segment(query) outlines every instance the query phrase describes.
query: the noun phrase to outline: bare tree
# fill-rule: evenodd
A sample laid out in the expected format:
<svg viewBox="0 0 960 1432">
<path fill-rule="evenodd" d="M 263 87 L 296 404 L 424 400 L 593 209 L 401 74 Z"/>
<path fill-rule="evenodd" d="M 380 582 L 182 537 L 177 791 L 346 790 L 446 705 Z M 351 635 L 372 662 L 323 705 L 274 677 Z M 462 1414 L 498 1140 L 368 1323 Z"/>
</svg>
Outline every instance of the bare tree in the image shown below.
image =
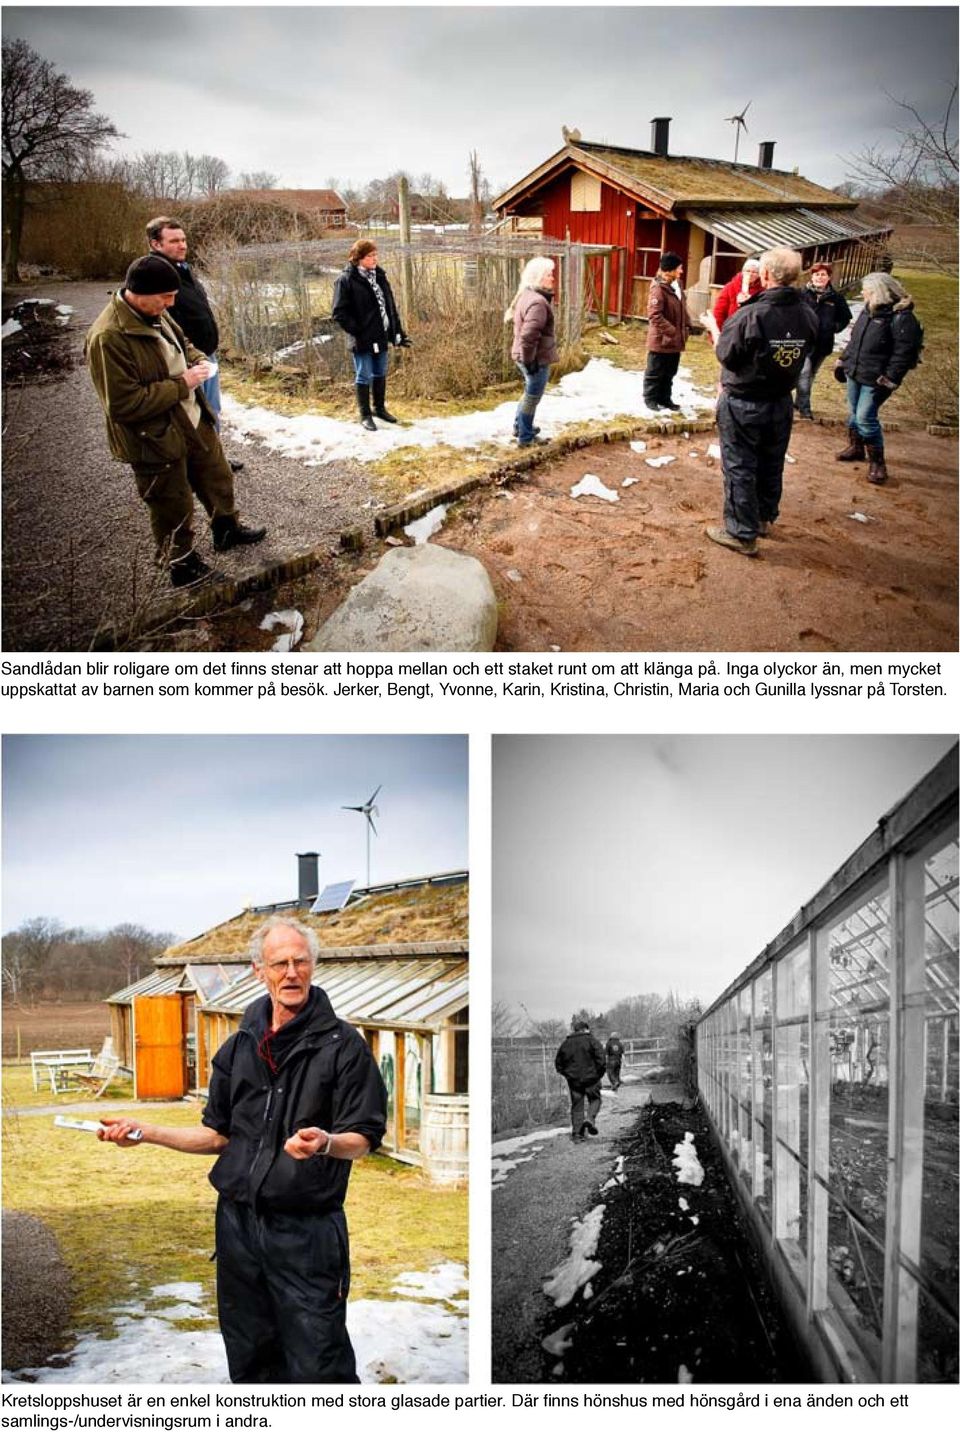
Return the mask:
<svg viewBox="0 0 960 1432">
<path fill-rule="evenodd" d="M 469 224 L 471 233 L 479 234 L 482 226 L 484 208 L 481 196 L 482 182 L 482 171 L 477 151 L 473 150 L 469 155 L 470 203 L 470 219 Z"/>
<path fill-rule="evenodd" d="M 3 937 L 1 962 L 3 990 L 13 1003 L 21 1003 L 26 996 L 41 983 L 52 952 L 68 933 L 58 921 L 44 917 L 35 917 L 24 922 L 14 931 Z"/>
<path fill-rule="evenodd" d="M 277 187 L 278 181 L 278 176 L 268 171 L 244 171 L 237 177 L 236 188 L 243 190 L 271 190 Z"/>
<path fill-rule="evenodd" d="M 173 934 L 151 932 L 138 925 L 124 922 L 110 930 L 102 939 L 111 962 L 119 965 L 128 984 L 139 978 L 142 970 L 144 974 L 152 965 L 154 958 L 175 941 Z"/>
<path fill-rule="evenodd" d="M 896 147 L 890 151 L 876 145 L 864 149 L 850 159 L 849 179 L 872 197 L 883 200 L 886 208 L 907 220 L 935 226 L 951 241 L 951 251 L 955 252 L 958 229 L 958 153 L 955 110 L 958 88 L 954 84 L 941 116 L 928 121 L 914 105 L 902 100 L 894 101 L 902 115 Z"/>
<path fill-rule="evenodd" d="M 19 278 L 19 258 L 29 186 L 38 182 L 68 179 L 91 153 L 119 136 L 117 128 L 104 116 L 94 111 L 92 93 L 73 86 L 67 77 L 20 39 L 2 41 L 3 86 L 2 99 L 2 168 L 5 196 L 4 245 L 4 280 L 14 284 Z"/>
<path fill-rule="evenodd" d="M 218 157 L 209 155 L 202 155 L 197 158 L 197 169 L 196 176 L 198 189 L 208 197 L 212 197 L 227 189 L 230 173 L 229 168 L 225 161 Z"/>
</svg>

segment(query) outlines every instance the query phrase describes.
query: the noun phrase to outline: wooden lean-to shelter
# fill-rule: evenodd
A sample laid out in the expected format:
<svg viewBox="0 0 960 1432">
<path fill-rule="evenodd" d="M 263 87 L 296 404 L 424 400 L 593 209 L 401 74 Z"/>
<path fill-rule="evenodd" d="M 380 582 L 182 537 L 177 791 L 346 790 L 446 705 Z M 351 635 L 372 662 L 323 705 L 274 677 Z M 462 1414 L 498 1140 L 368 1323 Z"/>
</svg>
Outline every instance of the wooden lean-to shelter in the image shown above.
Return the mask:
<svg viewBox="0 0 960 1432">
<path fill-rule="evenodd" d="M 109 997 L 112 1033 L 122 1064 L 132 1071 L 137 1099 L 168 1099 L 206 1092 L 214 1052 L 239 1026 L 249 1005 L 265 992 L 262 984 L 252 973 L 248 950 L 252 935 L 270 916 L 287 914 L 315 930 L 322 948 L 313 980 L 326 991 L 337 1014 L 360 1030 L 378 1061 L 390 1096 L 384 1149 L 403 1161 L 424 1165 L 436 1179 L 455 1181 L 465 1178 L 468 1076 L 468 873 L 457 871 L 341 891 L 342 905 L 318 911 L 317 854 L 300 855 L 300 887 L 297 899 L 253 907 L 160 955 L 151 974 Z"/>
</svg>

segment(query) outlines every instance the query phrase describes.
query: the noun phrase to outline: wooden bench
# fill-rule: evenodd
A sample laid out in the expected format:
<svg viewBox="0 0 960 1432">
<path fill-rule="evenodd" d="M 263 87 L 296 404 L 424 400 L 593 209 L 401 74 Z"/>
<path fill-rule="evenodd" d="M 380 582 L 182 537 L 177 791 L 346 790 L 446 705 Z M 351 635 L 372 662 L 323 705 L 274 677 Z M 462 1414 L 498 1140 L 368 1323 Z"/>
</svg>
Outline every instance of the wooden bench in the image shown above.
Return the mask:
<svg viewBox="0 0 960 1432">
<path fill-rule="evenodd" d="M 30 1055 L 33 1084 L 34 1090 L 39 1090 L 43 1079 L 49 1080 L 51 1091 L 55 1094 L 66 1088 L 65 1079 L 67 1070 L 88 1070 L 94 1065 L 94 1057 L 90 1048 L 82 1049 L 50 1050 L 33 1050 Z"/>
</svg>

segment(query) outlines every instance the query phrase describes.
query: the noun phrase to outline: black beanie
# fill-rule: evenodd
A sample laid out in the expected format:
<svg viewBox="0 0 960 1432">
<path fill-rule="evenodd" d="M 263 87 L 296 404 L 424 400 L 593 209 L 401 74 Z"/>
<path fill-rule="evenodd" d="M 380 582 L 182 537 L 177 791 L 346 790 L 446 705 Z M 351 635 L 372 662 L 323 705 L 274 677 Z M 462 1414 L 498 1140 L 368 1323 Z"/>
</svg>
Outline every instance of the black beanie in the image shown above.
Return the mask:
<svg viewBox="0 0 960 1432">
<path fill-rule="evenodd" d="M 682 266 L 682 259 L 678 254 L 671 252 L 666 252 L 661 255 L 659 262 L 659 267 L 662 272 L 671 272 Z"/>
<path fill-rule="evenodd" d="M 180 277 L 175 267 L 162 255 L 152 254 L 137 259 L 129 266 L 123 288 L 137 295 L 153 295 L 178 291 L 181 287 Z"/>
</svg>

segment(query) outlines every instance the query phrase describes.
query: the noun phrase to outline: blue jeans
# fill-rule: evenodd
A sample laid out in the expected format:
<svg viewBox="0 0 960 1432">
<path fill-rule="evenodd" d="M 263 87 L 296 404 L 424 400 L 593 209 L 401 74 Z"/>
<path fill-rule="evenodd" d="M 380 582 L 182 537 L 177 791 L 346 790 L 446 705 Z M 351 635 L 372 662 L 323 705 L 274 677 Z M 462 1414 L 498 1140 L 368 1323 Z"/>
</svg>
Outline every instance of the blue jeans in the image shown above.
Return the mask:
<svg viewBox="0 0 960 1432">
<path fill-rule="evenodd" d="M 534 440 L 533 420 L 537 407 L 545 389 L 549 375 L 549 364 L 524 366 L 517 362 L 517 368 L 524 380 L 524 392 L 518 404 L 514 426 L 520 446 L 528 445 Z"/>
<path fill-rule="evenodd" d="M 808 354 L 805 359 L 797 383 L 795 405 L 802 414 L 809 413 L 811 409 L 811 391 L 818 372 L 828 355 L 826 352 L 819 354 Z"/>
<path fill-rule="evenodd" d="M 216 373 L 201 385 L 203 393 L 213 411 L 215 418 L 215 426 L 218 433 L 220 428 L 221 397 L 219 367 Z M 218 362 L 216 354 L 207 355 L 211 362 Z"/>
<path fill-rule="evenodd" d="M 352 353 L 355 370 L 355 384 L 370 386 L 375 378 L 383 378 L 387 376 L 389 357 L 389 350 L 386 348 L 379 354 L 368 353 Z"/>
<path fill-rule="evenodd" d="M 878 418 L 878 409 L 889 396 L 891 391 L 875 385 L 861 384 L 847 376 L 846 388 L 849 416 L 849 427 L 858 431 L 865 443 L 878 446 L 883 445 L 883 433 Z"/>
</svg>

